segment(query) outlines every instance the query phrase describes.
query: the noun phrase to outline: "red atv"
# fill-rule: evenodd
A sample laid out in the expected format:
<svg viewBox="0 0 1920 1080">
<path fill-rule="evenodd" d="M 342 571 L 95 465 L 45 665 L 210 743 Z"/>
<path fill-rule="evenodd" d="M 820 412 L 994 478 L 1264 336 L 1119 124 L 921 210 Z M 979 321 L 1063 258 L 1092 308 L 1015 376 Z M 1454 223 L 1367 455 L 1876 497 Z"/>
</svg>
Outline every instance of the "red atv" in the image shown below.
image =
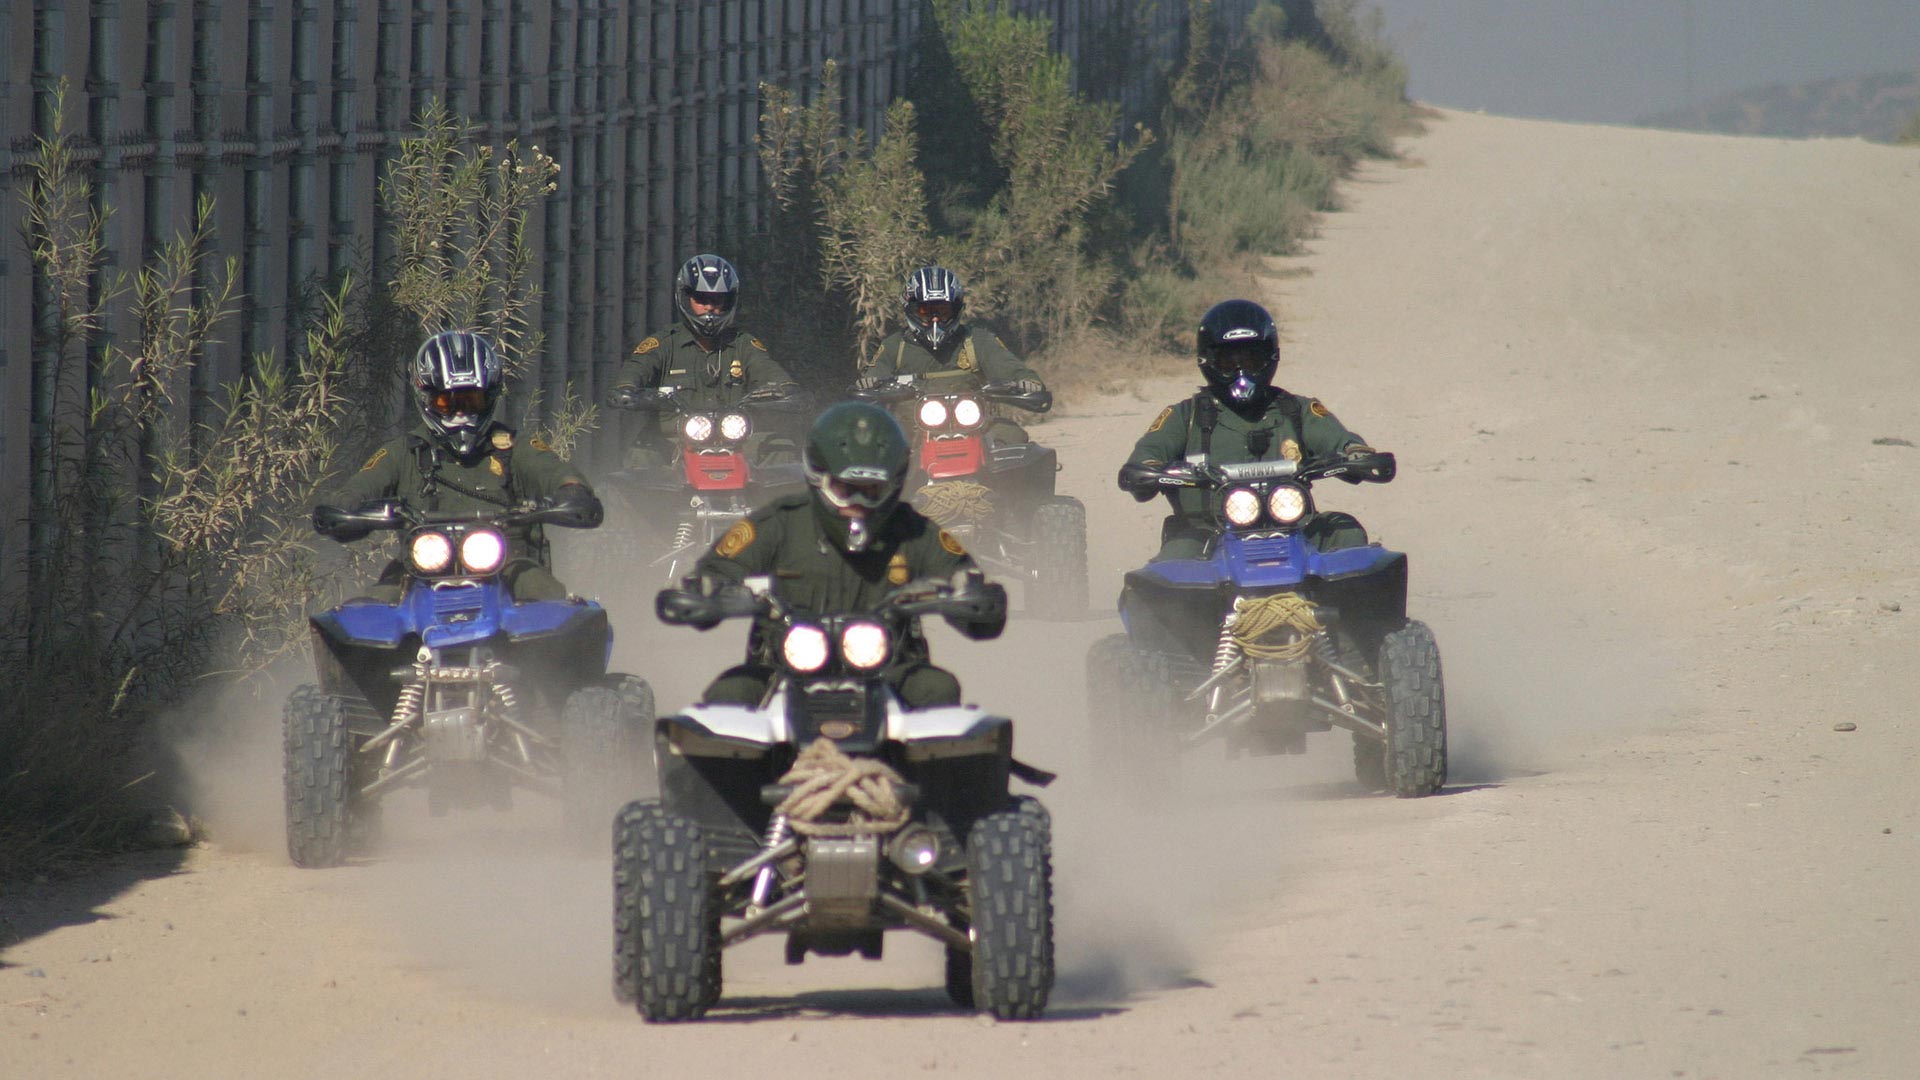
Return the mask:
<svg viewBox="0 0 1920 1080">
<path fill-rule="evenodd" d="M 1006 383 L 981 383 L 973 372 L 958 371 L 924 376 L 901 375 L 874 388 L 853 390 L 853 397 L 894 406 L 916 447 L 915 465 L 906 485 L 912 504 L 958 538 L 982 565 L 1000 576 L 1024 582 L 1026 611 L 1049 619 L 1081 616 L 1088 602 L 1085 509 L 1077 499 L 1055 493 L 1056 453 L 1025 438 L 1016 425 L 991 415 L 992 405 L 1041 414 L 1052 407 L 1050 391 L 1019 392 Z"/>
</svg>

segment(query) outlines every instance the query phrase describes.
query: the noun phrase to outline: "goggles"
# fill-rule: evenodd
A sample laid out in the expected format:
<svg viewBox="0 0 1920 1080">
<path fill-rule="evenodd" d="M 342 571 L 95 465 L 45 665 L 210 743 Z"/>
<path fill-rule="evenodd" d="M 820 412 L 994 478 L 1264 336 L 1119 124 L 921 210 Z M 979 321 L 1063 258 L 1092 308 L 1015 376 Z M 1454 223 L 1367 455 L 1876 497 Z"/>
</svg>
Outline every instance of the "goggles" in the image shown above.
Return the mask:
<svg viewBox="0 0 1920 1080">
<path fill-rule="evenodd" d="M 836 477 L 826 477 L 822 489 L 829 501 L 838 507 L 857 506 L 867 509 L 876 509 L 888 501 L 892 494 L 893 485 L 888 481 L 881 480 L 875 481 L 846 480 Z"/>
<path fill-rule="evenodd" d="M 690 302 L 710 310 L 724 313 L 732 309 L 735 302 L 735 294 L 728 292 L 713 292 L 695 291 L 688 294 Z"/>
<path fill-rule="evenodd" d="M 491 397 L 490 391 L 475 387 L 437 390 L 428 394 L 427 405 L 434 414 L 443 417 L 451 417 L 459 415 L 479 415 L 488 409 Z"/>
<path fill-rule="evenodd" d="M 1272 346 L 1267 343 L 1254 341 L 1219 345 L 1213 351 L 1212 364 L 1218 371 L 1230 373 L 1259 374 L 1273 359 Z"/>
<path fill-rule="evenodd" d="M 914 310 L 917 317 L 922 321 L 948 323 L 952 321 L 956 314 L 956 306 L 951 300 L 927 300 L 916 303 Z"/>
</svg>

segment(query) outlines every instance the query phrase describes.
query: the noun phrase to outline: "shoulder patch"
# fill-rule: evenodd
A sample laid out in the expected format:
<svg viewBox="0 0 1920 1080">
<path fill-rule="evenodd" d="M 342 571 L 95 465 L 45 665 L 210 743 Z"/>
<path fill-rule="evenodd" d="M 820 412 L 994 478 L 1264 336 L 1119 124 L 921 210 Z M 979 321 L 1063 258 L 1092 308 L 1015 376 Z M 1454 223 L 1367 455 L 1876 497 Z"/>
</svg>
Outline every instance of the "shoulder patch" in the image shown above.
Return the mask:
<svg viewBox="0 0 1920 1080">
<path fill-rule="evenodd" d="M 764 352 L 768 351 L 766 347 L 756 336 L 749 335 L 747 339 L 750 345 L 754 348 Z"/>
<path fill-rule="evenodd" d="M 897 550 L 890 559 L 887 571 L 887 578 L 889 583 L 897 586 L 906 584 L 911 576 L 907 558 L 904 552 Z"/>
<path fill-rule="evenodd" d="M 1330 412 L 1319 399 L 1315 398 L 1310 400 L 1309 407 L 1309 411 L 1315 416 L 1324 418 L 1330 416 Z"/>
<path fill-rule="evenodd" d="M 532 436 L 529 440 L 529 446 L 533 449 L 545 452 L 551 452 L 552 448 L 546 441 L 538 436 Z"/>
<path fill-rule="evenodd" d="M 940 543 L 943 549 L 956 556 L 964 556 L 968 553 L 958 540 L 947 530 L 943 529 L 938 533 Z"/>
<path fill-rule="evenodd" d="M 514 443 L 514 438 L 511 432 L 503 430 L 497 430 L 492 433 L 490 440 L 493 447 L 500 450 L 512 449 Z"/>
<path fill-rule="evenodd" d="M 1173 414 L 1174 410 L 1174 406 L 1168 406 L 1160 413 L 1147 430 L 1149 434 L 1159 431 Z"/>
<path fill-rule="evenodd" d="M 748 547 L 754 540 L 756 535 L 755 530 L 750 521 L 742 520 L 737 522 L 724 534 L 715 547 L 715 553 L 723 558 L 733 558 Z"/>
<path fill-rule="evenodd" d="M 384 446 L 375 452 L 365 463 L 361 468 L 362 472 L 371 470 L 387 457 L 388 451 Z"/>
<path fill-rule="evenodd" d="M 505 470 L 500 458 L 496 456 L 489 456 L 488 461 L 488 466 L 491 473 L 496 476 L 505 476 Z"/>
<path fill-rule="evenodd" d="M 633 349 L 633 353 L 637 355 L 647 353 L 659 348 L 661 345 L 659 338 L 654 336 L 649 336 L 643 340 Z"/>
</svg>

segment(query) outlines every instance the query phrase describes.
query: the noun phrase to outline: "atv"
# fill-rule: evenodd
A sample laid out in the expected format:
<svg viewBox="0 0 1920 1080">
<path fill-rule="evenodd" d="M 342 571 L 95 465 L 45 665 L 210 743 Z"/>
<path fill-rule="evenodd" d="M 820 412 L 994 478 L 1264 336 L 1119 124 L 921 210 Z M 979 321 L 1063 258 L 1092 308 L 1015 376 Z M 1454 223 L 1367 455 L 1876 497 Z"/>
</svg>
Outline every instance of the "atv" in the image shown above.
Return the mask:
<svg viewBox="0 0 1920 1080">
<path fill-rule="evenodd" d="M 907 710 L 884 677 L 921 616 L 977 614 L 986 585 L 975 572 L 961 588 L 910 585 L 879 611 L 822 618 L 784 608 L 764 578 L 702 594 L 695 583 L 659 594 L 657 610 L 664 623 L 708 628 L 727 618 L 754 618 L 779 670 L 760 705 L 702 704 L 657 721 L 655 751 L 661 799 L 629 803 L 615 821 L 614 995 L 653 1022 L 697 1019 L 720 998 L 722 949 L 759 935 L 784 933 L 787 962 L 799 964 L 810 954 L 880 958 L 886 930 L 914 930 L 946 945 L 946 990 L 954 1004 L 1005 1019 L 1035 1019 L 1044 1011 L 1054 979 L 1050 818 L 1037 798 L 1009 794 L 1009 777 L 1044 787 L 1054 777 L 1013 758 L 1013 722 L 970 705 Z"/>
<path fill-rule="evenodd" d="M 686 409 L 672 392 L 649 388 L 612 404 L 629 410 L 661 414 L 674 451 L 663 468 L 630 467 L 610 474 L 598 487 L 609 503 L 610 516 L 629 524 L 603 530 L 591 545 L 610 565 L 599 568 L 622 580 L 642 565 L 657 568 L 664 584 L 676 583 L 727 529 L 754 508 L 780 495 L 805 490 L 806 482 L 797 451 L 789 438 L 760 430 L 762 422 L 778 411 L 791 412 L 793 400 L 775 390 L 750 393 L 735 406 L 718 410 Z"/>
<path fill-rule="evenodd" d="M 1027 611 L 1045 618 L 1075 618 L 1085 611 L 1087 600 L 1086 515 L 1079 500 L 1055 493 L 1056 451 L 1031 442 L 996 445 L 989 437 L 989 407 L 997 405 L 1034 413 L 1048 412 L 1053 402 L 1049 391 L 1021 393 L 1005 383 L 980 383 L 973 371 L 953 371 L 921 376 L 900 375 L 875 387 L 850 391 L 854 397 L 896 407 L 906 418 L 910 436 L 918 434 L 914 471 L 907 484 L 912 504 L 962 541 L 977 561 L 997 575 L 1023 581 Z"/>
<path fill-rule="evenodd" d="M 380 530 L 403 530 L 407 580 L 397 605 L 356 599 L 311 617 L 318 681 L 295 689 L 283 711 L 286 826 L 289 855 L 297 867 L 335 867 L 367 847 L 385 795 L 404 786 L 423 786 L 431 815 L 482 805 L 507 809 L 516 786 L 558 796 L 571 834 L 588 839 L 642 779 L 646 733 L 654 718 L 653 692 L 642 678 L 607 673 L 612 637 L 605 609 L 586 599 L 514 603 L 501 576 L 508 557 L 507 528 L 541 521 L 546 510 L 528 507 L 494 513 L 452 512 L 422 513 L 389 501 L 356 511 L 317 507 L 315 519 L 328 518 L 329 534 L 350 541 Z"/>
<path fill-rule="evenodd" d="M 1438 647 L 1427 625 L 1406 616 L 1407 558 L 1376 544 L 1320 551 L 1302 529 L 1316 512 L 1311 492 L 1314 481 L 1387 482 L 1395 474 L 1392 454 L 1375 453 L 1305 464 L 1288 460 L 1222 465 L 1182 462 L 1167 466 L 1127 466 L 1141 484 L 1207 490 L 1213 530 L 1202 558 L 1156 560 L 1126 575 L 1119 607 L 1126 632 L 1099 640 L 1089 650 L 1086 667 L 1090 711 L 1104 732 L 1092 745 L 1106 756 L 1103 774 L 1146 782 L 1137 770 L 1162 767 L 1169 756 L 1218 740 L 1230 756 L 1304 753 L 1307 734 L 1343 728 L 1352 733 L 1354 772 L 1361 785 L 1407 797 L 1429 796 L 1444 784 L 1447 766 L 1446 715 Z"/>
</svg>

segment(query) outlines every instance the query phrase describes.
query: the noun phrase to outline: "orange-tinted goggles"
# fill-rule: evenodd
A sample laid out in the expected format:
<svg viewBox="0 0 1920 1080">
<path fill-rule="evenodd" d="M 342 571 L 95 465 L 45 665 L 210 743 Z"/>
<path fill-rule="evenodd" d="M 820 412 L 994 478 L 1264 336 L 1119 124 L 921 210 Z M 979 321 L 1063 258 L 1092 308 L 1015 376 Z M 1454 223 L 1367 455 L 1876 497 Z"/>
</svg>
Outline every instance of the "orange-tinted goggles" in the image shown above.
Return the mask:
<svg viewBox="0 0 1920 1080">
<path fill-rule="evenodd" d="M 428 396 L 428 405 L 435 414 L 444 417 L 466 414 L 476 415 L 486 410 L 489 398 L 488 392 L 479 388 L 468 387 L 435 391 Z"/>
</svg>

